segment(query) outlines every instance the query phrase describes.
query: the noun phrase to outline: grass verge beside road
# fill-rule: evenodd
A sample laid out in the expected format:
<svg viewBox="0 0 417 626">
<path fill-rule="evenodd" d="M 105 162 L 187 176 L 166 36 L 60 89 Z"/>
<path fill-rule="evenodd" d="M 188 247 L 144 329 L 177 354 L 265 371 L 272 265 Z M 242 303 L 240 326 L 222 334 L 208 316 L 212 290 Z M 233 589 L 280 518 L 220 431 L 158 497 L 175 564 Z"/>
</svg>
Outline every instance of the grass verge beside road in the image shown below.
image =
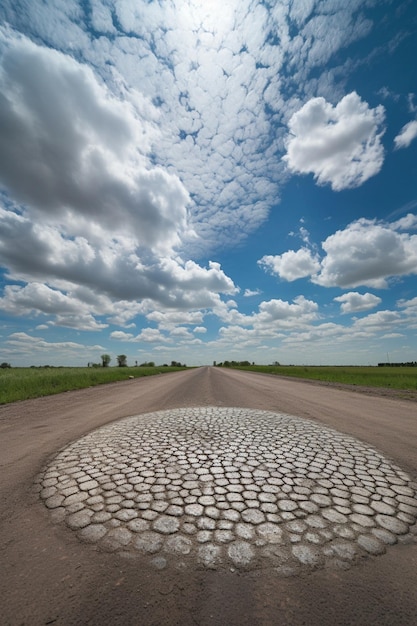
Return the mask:
<svg viewBox="0 0 417 626">
<path fill-rule="evenodd" d="M 79 368 L 75 367 L 41 368 L 14 368 L 0 369 L 0 404 L 55 394 L 71 390 L 86 388 L 91 386 L 135 378 L 178 371 L 188 369 L 183 367 L 164 367 L 131 367 Z"/>
<path fill-rule="evenodd" d="M 75 367 L 13 368 L 0 369 L 0 404 L 55 394 L 67 391 L 123 380 L 184 370 L 186 368 L 158 366 L 154 367 L 133 367 L 79 368 Z M 335 366 L 272 366 L 261 365 L 243 366 L 233 365 L 231 368 L 262 373 L 350 385 L 401 390 L 417 391 L 417 367 Z"/>
<path fill-rule="evenodd" d="M 253 365 L 251 366 L 233 366 L 234 369 L 307 379 L 335 383 L 374 387 L 380 387 L 403 390 L 417 390 L 417 367 L 410 367 L 344 366 L 275 366 Z"/>
</svg>

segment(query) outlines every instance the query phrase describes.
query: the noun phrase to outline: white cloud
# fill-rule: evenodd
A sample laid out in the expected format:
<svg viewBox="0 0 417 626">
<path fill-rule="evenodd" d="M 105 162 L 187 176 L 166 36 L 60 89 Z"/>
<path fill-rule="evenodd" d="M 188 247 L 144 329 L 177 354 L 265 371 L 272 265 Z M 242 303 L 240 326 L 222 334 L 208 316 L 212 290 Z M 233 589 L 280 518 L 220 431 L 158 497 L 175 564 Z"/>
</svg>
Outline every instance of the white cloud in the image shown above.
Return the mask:
<svg viewBox="0 0 417 626">
<path fill-rule="evenodd" d="M 16 285 L 7 285 L 4 290 L 5 296 L 1 300 L 3 310 L 14 315 L 27 315 L 33 312 L 41 312 L 47 314 L 73 314 L 79 312 L 80 303 L 59 291 L 52 289 L 41 283 L 32 283 L 23 287 Z"/>
<path fill-rule="evenodd" d="M 171 341 L 157 329 L 151 328 L 145 328 L 136 336 L 130 333 L 127 333 L 123 331 L 114 331 L 110 334 L 110 338 L 114 340 L 125 342 L 134 343 L 163 343 Z"/>
<path fill-rule="evenodd" d="M 253 290 L 249 289 L 245 289 L 243 296 L 246 297 L 250 297 L 258 295 L 262 292 L 258 289 Z"/>
<path fill-rule="evenodd" d="M 1 305 L 7 310 L 18 310 L 17 299 L 22 306 L 21 311 L 54 315 L 56 324 L 87 330 L 103 328 L 92 316 L 98 314 L 111 315 L 125 323 L 139 312 L 148 312 L 157 306 L 170 309 L 210 308 L 218 304 L 219 293 L 234 293 L 236 288 L 217 263 L 211 261 L 206 269 L 191 260 L 183 261 L 173 249 L 193 235 L 187 220 L 188 193 L 176 174 L 153 164 L 150 156 L 162 133 L 153 122 L 158 110 L 142 96 L 135 99 L 135 107 L 126 99 L 116 98 L 88 67 L 55 50 L 39 46 L 7 29 L 0 29 L 0 82 L 3 98 L 0 103 L 0 179 L 9 194 L 3 197 L 5 208 L 1 208 L 0 263 L 9 270 L 8 279 L 26 282 L 31 286 L 24 290 L 19 286 L 4 293 Z M 14 205 L 8 198 L 16 198 L 23 206 Z M 91 301 L 91 292 L 100 302 L 100 306 Z"/>
<path fill-rule="evenodd" d="M 49 297 L 43 302 L 32 288 L 25 291 L 25 307 L 45 312 L 51 295 L 50 289 L 72 291 L 77 290 L 78 298 L 88 304 L 90 311 L 118 315 L 125 311 L 133 316 L 144 310 L 143 301 L 148 300 L 148 313 L 150 308 L 187 309 L 209 308 L 217 305 L 220 293 L 236 293 L 236 288 L 232 281 L 222 270 L 218 263 L 210 262 L 206 269 L 191 261 L 182 261 L 178 255 L 174 258 L 155 255 L 149 251 L 138 249 L 134 240 L 125 237 L 117 239 L 97 239 L 90 243 L 83 237 L 68 238 L 62 235 L 56 227 L 34 223 L 27 217 L 0 208 L 0 262 L 7 267 L 11 278 L 31 283 L 48 282 Z M 6 292 L 3 306 L 7 306 L 12 293 L 21 291 L 21 287 Z M 69 305 L 68 297 L 54 293 L 54 303 L 59 300 Z M 142 305 L 128 305 L 132 301 L 142 301 Z M 77 304 L 73 302 L 71 310 L 76 311 Z M 96 304 L 97 300 L 102 304 L 101 308 Z"/>
<path fill-rule="evenodd" d="M 350 329 L 338 324 L 331 322 L 327 322 L 306 329 L 302 332 L 291 333 L 287 337 L 283 339 L 283 343 L 297 346 L 301 345 L 306 347 L 313 342 L 321 344 L 322 343 L 326 344 L 333 341 L 343 341 L 344 338 L 349 335 Z"/>
<path fill-rule="evenodd" d="M 376 288 L 387 288 L 389 277 L 417 274 L 417 235 L 396 232 L 395 225 L 362 218 L 352 223 L 343 230 L 339 230 L 324 241 L 322 245 L 326 255 L 323 260 L 320 272 L 312 278 L 313 282 L 325 287 L 332 287 L 337 286 L 343 288 L 366 286 Z M 397 225 L 403 225 L 401 221 Z"/>
<path fill-rule="evenodd" d="M 340 357 L 341 345 L 353 344 L 354 341 L 362 342 L 368 351 L 370 345 L 365 341 L 376 337 L 381 338 L 398 333 L 399 327 L 405 327 L 409 322 L 405 316 L 396 311 L 386 310 L 370 314 L 359 319 L 355 319 L 351 325 L 344 325 L 332 322 L 328 322 L 316 325 L 311 325 L 303 330 L 289 333 L 283 340 L 283 344 L 291 345 L 295 347 L 300 346 L 307 346 L 314 343 L 318 346 L 322 346 L 325 350 L 330 346 L 334 346 Z M 358 346 L 354 350 L 354 355 L 358 350 Z M 380 346 L 378 346 L 378 353 L 380 350 Z"/>
<path fill-rule="evenodd" d="M 36 364 L 45 359 L 51 364 L 60 364 L 71 359 L 83 360 L 93 358 L 99 358 L 98 355 L 106 349 L 100 345 L 86 345 L 81 343 L 68 341 L 64 342 L 49 342 L 40 337 L 34 337 L 24 332 L 16 332 L 9 335 L 4 344 L 4 349 L 7 354 L 7 358 L 13 361 L 23 359 L 29 360 L 32 364 Z"/>
<path fill-rule="evenodd" d="M 281 329 L 293 327 L 298 328 L 304 324 L 317 318 L 318 314 L 318 304 L 301 295 L 294 298 L 292 303 L 281 299 L 273 299 L 268 301 L 264 301 L 259 304 L 258 312 L 251 315 L 246 315 L 242 314 L 236 310 L 225 307 L 219 307 L 214 311 L 220 319 L 234 326 L 252 326 L 255 330 L 260 331 L 267 329 L 274 333 Z"/>
<path fill-rule="evenodd" d="M 397 304 L 400 306 L 409 306 L 416 307 L 417 309 L 417 297 L 415 297 L 409 300 L 407 300 L 403 299 L 399 300 Z"/>
<path fill-rule="evenodd" d="M 383 98 L 385 100 L 391 99 L 395 101 L 399 101 L 400 99 L 400 95 L 392 91 L 388 88 L 384 86 L 378 90 L 377 94 Z"/>
<path fill-rule="evenodd" d="M 272 322 L 280 324 L 284 324 L 288 323 L 298 325 L 317 318 L 318 306 L 316 302 L 307 299 L 301 295 L 294 298 L 293 303 L 278 299 L 262 302 L 259 306 L 259 313 L 255 317 L 255 324 L 263 325 Z"/>
<path fill-rule="evenodd" d="M 91 69 L 56 51 L 38 46 L 24 38 L 18 37 L 3 29 L 0 33 L 1 68 L 0 85 L 3 96 L 0 106 L 0 159 L 2 163 L 0 178 L 10 193 L 37 213 L 40 219 L 59 223 L 72 234 L 81 230 L 85 234 L 103 230 L 110 233 L 133 234 L 141 245 L 169 248 L 179 243 L 182 233 L 186 232 L 188 194 L 177 177 L 151 165 L 147 156 L 158 133 L 152 125 L 137 117 L 132 106 L 113 97 L 95 77 Z"/>
<path fill-rule="evenodd" d="M 189 325 L 202 324 L 204 317 L 204 313 L 201 311 L 164 311 L 156 310 L 146 315 L 147 319 L 157 323 L 160 329 L 169 330 L 178 325 L 191 324 Z"/>
<path fill-rule="evenodd" d="M 417 274 L 417 236 L 406 232 L 417 228 L 417 216 L 410 213 L 402 218 L 392 223 L 361 218 L 350 224 L 343 230 L 339 230 L 325 239 L 321 245 L 324 252 L 322 258 L 308 247 L 301 248 L 297 251 L 290 250 L 280 255 L 266 255 L 257 262 L 261 267 L 285 280 L 290 281 L 309 276 L 312 282 L 321 286 L 347 288 L 365 286 L 376 288 L 388 288 L 389 278 Z M 340 297 L 346 306 L 342 307 L 344 313 L 350 306 L 344 296 Z M 359 300 L 355 305 L 359 305 Z"/>
<path fill-rule="evenodd" d="M 292 115 L 288 123 L 289 133 L 287 140 L 287 154 L 283 157 L 290 171 L 305 174 L 312 173 L 320 185 L 330 184 L 334 191 L 357 187 L 379 172 L 383 164 L 384 152 L 380 139 L 383 133 L 384 109 L 381 105 L 372 110 L 368 104 L 361 99 L 355 91 L 343 97 L 335 107 L 322 97 L 311 99 Z"/>
<path fill-rule="evenodd" d="M 410 213 L 391 224 L 391 228 L 395 230 L 413 230 L 417 229 L 417 215 Z M 409 203 L 403 208 L 409 209 L 413 209 L 417 207 L 417 201 L 413 201 Z"/>
<path fill-rule="evenodd" d="M 158 329 L 150 328 L 145 328 L 135 337 L 134 341 L 140 342 L 151 343 L 158 343 L 165 342 L 169 341 L 166 336 L 161 333 Z"/>
<path fill-rule="evenodd" d="M 318 271 L 320 267 L 320 262 L 318 256 L 312 253 L 310 249 L 304 247 L 296 251 L 290 250 L 280 255 L 266 255 L 259 260 L 258 264 L 265 269 L 285 280 L 290 281 L 305 277 L 310 276 Z"/>
<path fill-rule="evenodd" d="M 271 329 L 253 329 L 243 328 L 239 326 L 230 325 L 226 327 L 221 327 L 219 331 L 219 339 L 213 343 L 218 351 L 223 348 L 227 350 L 227 354 L 233 354 L 233 351 L 239 352 L 248 348 L 254 349 L 255 348 L 259 349 L 261 347 L 261 343 L 276 339 L 281 336 L 280 333 Z"/>
<path fill-rule="evenodd" d="M 416 113 L 417 111 L 417 106 L 415 103 L 415 99 L 416 95 L 414 93 L 410 93 L 407 95 L 408 105 L 408 106 L 410 113 Z"/>
<path fill-rule="evenodd" d="M 58 290 L 50 288 L 46 285 L 41 283 L 30 283 L 23 287 L 16 285 L 6 285 L 4 289 L 4 295 L 0 300 L 0 309 L 16 316 L 26 316 L 43 314 L 54 318 L 53 325 L 61 326 L 83 330 L 98 331 L 106 328 L 108 324 L 98 322 L 90 312 L 91 308 L 72 295 L 65 294 Z M 46 328 L 40 324 L 39 329 Z"/>
<path fill-rule="evenodd" d="M 365 311 L 375 307 L 382 302 L 381 298 L 370 293 L 361 294 L 357 292 L 348 292 L 339 297 L 335 297 L 334 300 L 341 303 L 341 309 L 342 313 L 351 313 Z"/>
<path fill-rule="evenodd" d="M 351 323 L 320 322 L 320 316 L 317 303 L 301 298 L 294 299 L 293 303 L 277 300 L 262 303 L 259 312 L 249 316 L 244 320 L 236 318 L 235 323 L 228 319 L 229 325 L 221 328 L 218 339 L 209 343 L 214 358 L 220 354 L 226 355 L 221 358 L 251 358 L 263 363 L 277 359 L 282 362 L 354 364 L 360 362 L 364 364 L 375 363 L 381 360 L 381 351 L 388 349 L 381 341 L 406 336 L 407 330 L 417 327 L 417 299 L 399 302 L 398 306 L 405 309 L 402 313 L 396 310 L 379 311 L 361 318 L 353 318 Z"/>
<path fill-rule="evenodd" d="M 394 139 L 395 148 L 398 149 L 403 148 L 407 148 L 411 143 L 417 136 L 417 120 L 414 120 L 404 125 L 400 132 Z"/>
<path fill-rule="evenodd" d="M 174 328 L 170 331 L 170 337 L 174 337 L 173 338 L 182 340 L 187 339 L 194 339 L 193 335 L 190 332 L 186 327 L 179 326 Z"/>
<path fill-rule="evenodd" d="M 413 318 L 417 317 L 417 297 L 415 297 L 409 300 L 402 299 L 397 302 L 397 306 L 402 309 L 404 309 L 404 314 Z"/>
<path fill-rule="evenodd" d="M 366 317 L 356 320 L 353 325 L 353 330 L 363 330 L 369 333 L 375 333 L 385 331 L 393 326 L 396 327 L 403 322 L 400 313 L 396 311 L 385 310 L 371 314 Z"/>
<path fill-rule="evenodd" d="M 130 333 L 127 333 L 123 331 L 114 331 L 110 333 L 110 338 L 114 340 L 121 341 L 129 342 L 134 340 L 134 335 Z"/>
</svg>

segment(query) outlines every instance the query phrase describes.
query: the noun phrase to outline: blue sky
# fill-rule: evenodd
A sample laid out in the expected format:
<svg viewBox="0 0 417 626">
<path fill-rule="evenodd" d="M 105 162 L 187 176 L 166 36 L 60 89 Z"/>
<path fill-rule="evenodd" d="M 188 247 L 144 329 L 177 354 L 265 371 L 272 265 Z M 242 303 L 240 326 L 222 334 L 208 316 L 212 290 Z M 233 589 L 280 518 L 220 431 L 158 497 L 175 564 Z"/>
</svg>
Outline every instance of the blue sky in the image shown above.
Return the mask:
<svg viewBox="0 0 417 626">
<path fill-rule="evenodd" d="M 3 0 L 0 10 L 0 360 L 16 365 L 81 365 L 99 361 L 102 353 L 128 355 L 128 363 L 181 361 L 197 366 L 227 359 L 300 364 L 365 364 L 417 360 L 416 330 L 417 324 L 417 9 L 414 2 L 390 0 L 160 0 Z"/>
</svg>

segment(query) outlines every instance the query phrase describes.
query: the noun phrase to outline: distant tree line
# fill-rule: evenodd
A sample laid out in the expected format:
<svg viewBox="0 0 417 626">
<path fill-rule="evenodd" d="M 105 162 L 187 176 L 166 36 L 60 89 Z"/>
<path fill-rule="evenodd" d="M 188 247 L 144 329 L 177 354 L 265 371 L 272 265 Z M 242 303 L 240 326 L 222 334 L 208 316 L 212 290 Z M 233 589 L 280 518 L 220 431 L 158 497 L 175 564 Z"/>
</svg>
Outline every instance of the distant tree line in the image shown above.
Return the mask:
<svg viewBox="0 0 417 626">
<path fill-rule="evenodd" d="M 88 367 L 108 367 L 111 361 L 111 357 L 107 354 L 103 354 L 102 356 L 101 354 L 101 364 L 99 363 L 88 362 Z M 116 359 L 119 367 L 126 367 L 127 365 L 127 356 L 122 354 L 117 356 Z M 136 364 L 137 366 L 137 361 Z"/>
<path fill-rule="evenodd" d="M 169 366 L 167 363 L 165 363 L 158 367 L 188 367 L 186 366 L 188 365 L 172 360 Z M 147 362 L 145 362 L 140 364 L 139 366 L 142 367 L 155 367 L 155 362 L 151 361 Z"/>
<path fill-rule="evenodd" d="M 99 367 L 108 367 L 111 361 L 111 357 L 107 354 L 103 354 L 101 357 L 101 363 L 88 362 L 88 367 L 98 368 Z M 118 367 L 128 367 L 127 356 L 122 354 L 116 357 Z M 136 367 L 155 367 L 155 361 L 149 361 L 138 364 L 138 361 L 136 359 L 135 364 Z M 173 360 L 170 365 L 172 367 L 187 367 L 187 365 Z M 168 364 L 165 363 L 159 367 L 168 367 Z"/>
<path fill-rule="evenodd" d="M 246 360 L 244 361 L 234 361 L 224 360 L 226 361 L 216 364 L 216 366 L 221 367 L 229 367 L 244 366 L 248 366 L 255 365 L 254 361 L 252 363 Z"/>
<path fill-rule="evenodd" d="M 378 367 L 417 367 L 417 361 L 413 361 L 415 362 L 400 362 L 396 363 L 384 362 L 378 363 Z"/>
<path fill-rule="evenodd" d="M 101 363 L 88 362 L 87 366 L 93 368 L 108 367 L 111 360 L 111 357 L 107 354 L 101 355 Z M 118 355 L 116 358 L 119 367 L 127 367 L 127 355 Z M 138 365 L 138 361 L 135 361 L 135 367 L 155 367 L 155 362 L 151 361 L 145 362 Z M 30 367 L 34 369 L 37 368 L 62 368 L 66 366 L 57 366 L 45 365 L 37 366 L 31 365 Z M 170 367 L 188 367 L 186 365 L 176 361 L 171 361 Z M 0 368 L 4 369 L 12 367 L 10 363 L 6 362 L 0 363 Z M 168 364 L 165 363 L 159 367 L 169 367 Z"/>
</svg>

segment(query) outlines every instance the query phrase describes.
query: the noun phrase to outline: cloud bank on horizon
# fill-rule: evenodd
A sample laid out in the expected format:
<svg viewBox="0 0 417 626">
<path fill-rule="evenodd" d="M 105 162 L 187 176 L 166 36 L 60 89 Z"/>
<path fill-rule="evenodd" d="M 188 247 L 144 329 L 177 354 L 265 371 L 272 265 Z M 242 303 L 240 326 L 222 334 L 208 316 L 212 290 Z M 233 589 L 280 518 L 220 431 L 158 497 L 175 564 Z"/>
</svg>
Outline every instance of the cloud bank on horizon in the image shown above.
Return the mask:
<svg viewBox="0 0 417 626">
<path fill-rule="evenodd" d="M 77 1 L 36 3 L 6 0 L 0 9 L 0 245 L 2 330 L 0 334 L 0 359 L 15 364 L 81 364 L 99 359 L 100 351 L 128 354 L 130 362 L 179 360 L 197 364 L 226 359 L 312 363 L 373 363 L 391 354 L 393 360 L 415 360 L 417 245 L 416 225 L 417 87 L 408 59 L 417 49 L 417 11 L 410 4 L 356 0 L 343 7 L 337 0 L 280 2 L 263 0 Z M 290 238 L 302 239 L 298 248 Z"/>
</svg>

